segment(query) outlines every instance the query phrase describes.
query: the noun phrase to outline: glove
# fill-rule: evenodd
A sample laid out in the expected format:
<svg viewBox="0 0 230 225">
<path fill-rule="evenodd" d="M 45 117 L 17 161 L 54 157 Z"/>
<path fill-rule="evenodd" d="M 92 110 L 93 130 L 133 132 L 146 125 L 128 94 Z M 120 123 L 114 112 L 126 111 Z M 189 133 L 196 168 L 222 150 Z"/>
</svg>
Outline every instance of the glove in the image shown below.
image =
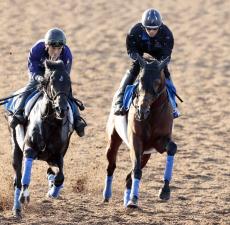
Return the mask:
<svg viewBox="0 0 230 225">
<path fill-rule="evenodd" d="M 145 64 L 146 64 L 144 59 L 143 58 L 139 53 L 135 52 L 134 53 L 130 53 L 130 56 L 133 60 L 138 61 L 141 67 L 144 68 Z"/>
<path fill-rule="evenodd" d="M 44 83 L 45 80 L 43 76 L 39 75 L 36 75 L 34 78 L 34 80 L 38 81 L 40 83 Z"/>
<path fill-rule="evenodd" d="M 131 56 L 129 57 L 135 61 L 138 59 L 138 55 L 140 57 L 139 53 L 135 52 L 131 52 L 129 55 Z"/>
<path fill-rule="evenodd" d="M 34 80 L 39 81 L 37 82 L 41 82 L 44 81 L 44 77 L 40 75 L 36 75 L 34 78 Z"/>
</svg>

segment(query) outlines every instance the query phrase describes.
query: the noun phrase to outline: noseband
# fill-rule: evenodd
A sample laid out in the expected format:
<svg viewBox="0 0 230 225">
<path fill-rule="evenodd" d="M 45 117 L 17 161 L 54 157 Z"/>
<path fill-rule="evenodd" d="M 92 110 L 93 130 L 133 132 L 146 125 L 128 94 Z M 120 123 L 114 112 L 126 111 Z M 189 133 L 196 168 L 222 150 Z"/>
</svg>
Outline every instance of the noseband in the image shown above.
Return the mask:
<svg viewBox="0 0 230 225">
<path fill-rule="evenodd" d="M 145 96 L 145 100 L 149 100 L 154 97 L 154 99 L 155 99 L 153 103 L 165 92 L 166 88 L 165 85 L 159 92 L 155 92 L 153 89 L 153 94 L 151 94 L 146 97 Z M 140 95 L 140 91 L 136 91 L 135 93 L 136 99 L 135 104 L 133 104 L 136 109 L 138 108 L 138 102 Z"/>
</svg>

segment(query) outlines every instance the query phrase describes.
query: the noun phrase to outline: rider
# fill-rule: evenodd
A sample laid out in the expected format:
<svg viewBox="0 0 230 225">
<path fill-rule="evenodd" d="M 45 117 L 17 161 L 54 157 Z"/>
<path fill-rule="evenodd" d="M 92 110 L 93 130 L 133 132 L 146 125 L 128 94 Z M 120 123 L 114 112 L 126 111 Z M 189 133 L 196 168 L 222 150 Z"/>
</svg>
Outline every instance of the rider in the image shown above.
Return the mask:
<svg viewBox="0 0 230 225">
<path fill-rule="evenodd" d="M 159 12 L 155 9 L 150 8 L 145 11 L 142 16 L 142 22 L 134 25 L 129 32 L 126 38 L 126 42 L 127 52 L 129 56 L 133 61 L 130 68 L 126 73 L 121 82 L 115 101 L 115 108 L 114 115 L 123 115 L 126 113 L 122 103 L 125 90 L 127 85 L 133 84 L 137 77 L 140 71 L 140 67 L 139 63 L 137 59 L 138 55 L 142 57 L 144 53 L 148 53 L 153 57 L 160 61 L 168 57 L 171 57 L 171 55 L 174 43 L 173 35 L 169 28 L 162 22 L 162 18 Z M 165 66 L 164 71 L 166 78 L 167 89 L 169 89 L 169 98 L 171 103 L 173 107 L 173 114 L 174 118 L 180 117 L 180 113 L 176 106 L 175 96 L 176 90 L 172 82 L 169 71 L 167 66 Z"/>
<path fill-rule="evenodd" d="M 15 128 L 20 122 L 22 125 L 25 121 L 24 114 L 23 116 L 25 103 L 27 98 L 31 93 L 38 83 L 44 80 L 43 76 L 45 71 L 44 62 L 47 59 L 54 60 L 58 60 L 58 59 L 62 60 L 68 73 L 70 74 L 72 63 L 72 56 L 71 52 L 69 48 L 66 44 L 66 38 L 65 34 L 61 29 L 57 28 L 53 28 L 48 30 L 45 36 L 45 38 L 38 41 L 35 44 L 31 49 L 28 58 L 28 70 L 30 78 L 29 82 L 25 88 L 26 94 L 21 96 L 19 105 L 16 112 L 13 116 L 10 126 L 11 128 Z M 77 133 L 80 137 L 84 136 L 84 130 L 86 123 L 81 119 L 77 105 L 74 103 L 72 106 L 74 105 L 73 113 L 74 121 L 74 128 Z M 70 96 L 72 98 L 72 90 Z"/>
</svg>

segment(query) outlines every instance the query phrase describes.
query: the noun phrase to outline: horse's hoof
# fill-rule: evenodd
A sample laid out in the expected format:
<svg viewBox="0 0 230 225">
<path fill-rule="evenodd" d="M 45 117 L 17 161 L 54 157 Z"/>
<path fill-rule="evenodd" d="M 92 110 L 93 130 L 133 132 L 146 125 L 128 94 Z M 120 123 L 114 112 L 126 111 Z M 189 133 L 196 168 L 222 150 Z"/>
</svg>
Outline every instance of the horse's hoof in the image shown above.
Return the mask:
<svg viewBox="0 0 230 225">
<path fill-rule="evenodd" d="M 170 188 L 168 187 L 162 187 L 164 188 L 160 189 L 159 194 L 159 198 L 162 200 L 169 200 L 170 198 Z"/>
<path fill-rule="evenodd" d="M 22 217 L 21 209 L 14 209 L 13 212 L 13 216 L 17 219 L 19 220 L 23 218 Z"/>
<path fill-rule="evenodd" d="M 134 209 L 138 208 L 138 199 L 135 195 L 131 200 L 129 200 L 126 207 L 129 208 Z"/>
<path fill-rule="evenodd" d="M 57 199 L 59 197 L 55 197 L 50 194 L 49 191 L 48 191 L 46 195 L 47 198 L 53 199 Z"/>
<path fill-rule="evenodd" d="M 23 194 L 19 199 L 20 201 L 20 203 L 25 204 L 29 204 L 30 200 L 30 196 L 25 197 Z"/>
<path fill-rule="evenodd" d="M 19 199 L 20 203 L 25 204 L 23 203 L 27 203 L 27 205 L 30 201 L 30 197 L 29 192 L 26 188 L 26 190 L 20 193 Z"/>
<path fill-rule="evenodd" d="M 103 201 L 103 203 L 108 203 L 109 201 L 109 199 L 105 198 Z"/>
</svg>

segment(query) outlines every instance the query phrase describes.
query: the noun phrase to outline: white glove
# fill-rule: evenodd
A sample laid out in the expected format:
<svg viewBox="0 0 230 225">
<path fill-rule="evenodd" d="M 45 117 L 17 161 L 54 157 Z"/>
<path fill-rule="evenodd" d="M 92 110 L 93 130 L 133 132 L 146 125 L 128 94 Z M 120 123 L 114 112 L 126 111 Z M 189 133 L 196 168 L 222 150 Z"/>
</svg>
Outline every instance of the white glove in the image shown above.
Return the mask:
<svg viewBox="0 0 230 225">
<path fill-rule="evenodd" d="M 42 83 L 44 81 L 44 77 L 40 75 L 36 75 L 34 79 L 39 82 Z"/>
</svg>

